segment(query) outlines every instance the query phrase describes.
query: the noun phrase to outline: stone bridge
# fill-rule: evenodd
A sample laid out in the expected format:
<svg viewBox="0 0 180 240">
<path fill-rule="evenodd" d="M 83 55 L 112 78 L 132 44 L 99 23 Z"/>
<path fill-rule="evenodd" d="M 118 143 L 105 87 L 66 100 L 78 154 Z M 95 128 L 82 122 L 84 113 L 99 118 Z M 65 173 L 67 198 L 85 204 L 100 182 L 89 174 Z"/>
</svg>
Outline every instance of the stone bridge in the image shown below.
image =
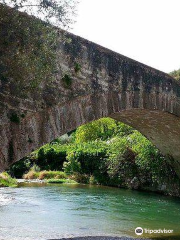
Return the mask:
<svg viewBox="0 0 180 240">
<path fill-rule="evenodd" d="M 19 14 L 19 18 L 21 22 L 35 21 L 39 21 L 24 14 L 18 13 L 1 5 L 0 32 L 0 134 L 0 171 L 4 170 L 13 163 L 21 159 L 29 154 L 34 150 L 81 125 L 103 117 L 110 117 L 128 124 L 136 129 L 146 136 L 150 141 L 160 149 L 163 154 L 169 157 L 171 163 L 175 168 L 180 177 L 180 85 L 169 75 L 93 43 L 82 38 L 61 30 L 56 30 L 56 54 L 55 58 L 57 71 L 54 71 L 49 80 L 45 78 L 38 82 L 38 85 L 30 89 L 26 86 L 32 82 L 36 73 L 32 67 L 31 78 L 25 70 L 21 71 L 21 66 L 14 68 L 10 65 L 10 60 L 18 62 L 17 54 L 9 54 L 16 50 L 13 48 L 12 41 L 18 49 L 20 37 L 12 38 L 11 44 L 4 40 L 8 34 L 5 29 L 10 29 L 15 35 L 19 36 L 18 28 L 14 28 L 13 14 Z M 20 83 L 21 87 L 17 87 L 19 83 L 17 76 L 21 79 Z M 23 47 L 26 49 L 26 42 Z M 26 52 L 27 58 L 29 53 Z"/>
</svg>

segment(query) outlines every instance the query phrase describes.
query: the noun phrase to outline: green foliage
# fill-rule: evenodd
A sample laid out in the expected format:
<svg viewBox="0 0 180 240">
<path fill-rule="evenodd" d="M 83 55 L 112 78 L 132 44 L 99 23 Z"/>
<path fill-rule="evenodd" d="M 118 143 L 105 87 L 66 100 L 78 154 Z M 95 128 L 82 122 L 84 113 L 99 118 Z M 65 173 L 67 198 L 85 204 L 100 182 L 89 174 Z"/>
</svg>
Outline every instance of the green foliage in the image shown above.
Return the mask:
<svg viewBox="0 0 180 240">
<path fill-rule="evenodd" d="M 75 63 L 75 65 L 74 69 L 77 74 L 81 69 L 81 65 L 79 63 Z"/>
<path fill-rule="evenodd" d="M 91 141 L 93 141 L 97 139 L 105 140 L 113 136 L 120 135 L 126 135 L 130 134 L 133 130 L 132 128 L 122 123 L 120 123 L 110 118 L 104 118 L 100 119 L 79 127 L 76 132 L 76 141 L 77 143 L 81 143 Z"/>
<path fill-rule="evenodd" d="M 64 171 L 69 174 L 75 173 L 77 172 L 81 172 L 81 166 L 80 162 L 79 162 L 75 159 L 75 155 L 74 152 L 70 152 L 67 156 L 67 160 L 69 161 L 65 162 L 64 163 L 63 168 L 64 166 Z"/>
<path fill-rule="evenodd" d="M 138 132 L 126 125 L 110 119 L 100 119 L 89 124 L 79 127 L 76 132 L 75 142 L 73 150 L 73 161 L 69 159 L 65 166 L 72 167 L 71 174 L 73 173 L 73 165 L 79 166 L 79 171 L 74 171 L 76 173 L 89 175 L 88 183 L 92 177 L 94 182 L 101 184 L 134 188 L 138 188 L 151 186 L 163 183 L 164 182 L 174 182 L 178 179 L 175 172 L 164 157 L 160 153 L 158 149 L 156 149 L 154 145 Z M 134 179 L 136 180 L 136 184 L 134 184 Z"/>
<path fill-rule="evenodd" d="M 89 178 L 89 184 L 95 185 L 98 184 L 98 183 L 94 176 L 92 174 Z"/>
<path fill-rule="evenodd" d="M 175 71 L 168 73 L 173 77 L 178 81 L 180 80 L 180 69 L 176 70 L 173 70 Z"/>
<path fill-rule="evenodd" d="M 31 169 L 29 170 L 36 172 L 40 172 L 40 167 L 34 163 Z"/>
<path fill-rule="evenodd" d="M 34 3 L 34 0 L 0 0 L 0 3 L 2 3 L 12 7 L 17 10 L 20 10 L 25 12 L 31 15 L 34 15 L 39 18 L 48 22 L 55 24 L 62 27 L 69 27 L 69 25 L 73 23 L 73 18 L 75 14 L 76 4 L 77 6 L 77 1 L 75 0 L 68 1 L 64 0 L 58 1 L 60 0 L 36 0 Z"/>
<path fill-rule="evenodd" d="M 148 189 L 163 185 L 179 183 L 180 186 L 180 182 L 175 172 L 169 164 L 167 159 L 163 157 L 157 148 L 139 132 L 124 124 L 109 118 L 104 118 L 79 127 L 76 131 L 71 133 L 73 136 L 73 141 L 68 141 L 69 137 L 65 137 L 66 141 L 62 141 L 58 139 L 42 147 L 35 153 L 33 162 L 40 168 L 41 172 L 37 172 L 37 169 L 32 168 L 25 178 L 30 179 L 36 178 L 43 179 L 65 179 L 69 178 L 77 182 L 95 184 L 99 184 L 124 187 L 135 189 Z M 56 170 L 64 170 L 64 173 L 60 172 Z"/>
<path fill-rule="evenodd" d="M 93 142 L 89 142 L 81 144 L 73 144 L 71 147 L 71 151 L 67 157 L 67 162 L 64 163 L 64 171 L 70 174 L 78 173 L 84 175 L 94 175 L 98 180 L 99 181 L 106 182 L 106 164 L 105 160 L 107 156 L 107 154 L 106 156 L 108 144 L 102 141 L 91 141 Z"/>
<path fill-rule="evenodd" d="M 0 75 L 0 79 L 3 80 L 3 83 L 8 82 L 12 83 L 12 90 L 15 95 L 26 98 L 30 91 L 39 90 L 39 86 L 41 82 L 46 80 L 48 83 L 54 79 L 54 73 L 56 69 L 56 57 L 57 35 L 57 30 L 52 28 L 44 22 L 39 21 L 29 17 L 30 18 L 26 17 L 18 12 L 14 11 L 9 11 L 4 7 L 0 6 L 0 27 L 3 29 L 0 32 L 0 41 L 1 57 L 0 64 L 1 68 Z"/>
<path fill-rule="evenodd" d="M 32 161 L 26 158 L 23 159 L 13 164 L 8 171 L 9 174 L 14 177 L 18 178 L 22 178 L 23 174 L 27 173 L 33 165 Z"/>
<path fill-rule="evenodd" d="M 16 113 L 12 113 L 10 117 L 10 121 L 18 124 L 20 123 L 20 119 L 18 115 Z"/>
<path fill-rule="evenodd" d="M 51 179 L 47 180 L 47 183 L 51 183 L 60 184 L 64 183 L 77 184 L 77 182 L 73 180 L 69 179 Z"/>
<path fill-rule="evenodd" d="M 30 137 L 28 140 L 29 143 L 33 143 L 33 141 Z"/>
<path fill-rule="evenodd" d="M 15 179 L 11 178 L 9 174 L 5 172 L 3 173 L 1 173 L 0 176 L 0 187 L 16 187 L 17 185 L 17 181 Z"/>
<path fill-rule="evenodd" d="M 109 178 L 110 184 L 113 185 L 120 185 L 125 186 L 126 180 L 129 178 L 133 178 L 137 173 L 137 167 L 135 163 L 135 158 L 136 156 L 132 149 L 128 147 L 128 142 L 127 138 L 114 138 L 108 150 L 107 167 L 107 171 Z"/>
<path fill-rule="evenodd" d="M 76 172 L 77 173 L 74 173 L 70 176 L 69 176 L 71 180 L 73 180 L 78 183 L 89 184 L 90 183 L 89 178 L 90 178 L 89 175 Z"/>
<path fill-rule="evenodd" d="M 138 167 L 143 174 L 149 174 L 149 178 L 152 178 L 153 183 L 154 182 L 159 182 L 163 180 L 163 179 L 167 179 L 170 180 L 174 178 L 175 174 L 175 172 L 169 164 L 167 160 L 153 144 L 138 132 L 136 130 L 131 136 L 129 140 L 131 146 L 133 151 L 136 153 L 136 163 Z"/>
<path fill-rule="evenodd" d="M 52 145 L 60 144 L 58 145 L 60 145 L 72 143 L 74 140 L 74 134 L 73 131 L 70 135 L 66 134 L 60 137 L 60 138 L 55 139 L 49 143 Z"/>
<path fill-rule="evenodd" d="M 36 164 L 43 170 L 62 170 L 63 165 L 64 161 L 66 161 L 67 150 L 69 147 L 68 145 L 64 145 L 55 144 L 51 145 L 46 145 L 38 150 L 37 159 Z"/>
<path fill-rule="evenodd" d="M 63 179 L 61 178 L 66 179 L 67 177 L 67 176 L 64 172 L 60 171 L 43 171 L 39 173 L 39 179 L 42 179 L 40 180 L 45 179 Z"/>
<path fill-rule="evenodd" d="M 114 132 L 114 136 L 123 137 L 123 136 L 127 136 L 133 133 L 134 131 L 134 129 L 126 124 L 123 123 L 118 121 L 115 121 L 117 125 L 117 129 L 115 133 Z"/>
<path fill-rule="evenodd" d="M 70 74 L 65 74 L 62 79 L 63 82 L 65 87 L 68 88 L 70 87 L 72 83 L 72 78 L 68 75 Z"/>
<path fill-rule="evenodd" d="M 21 115 L 21 118 L 25 118 L 25 114 L 23 112 Z"/>
</svg>

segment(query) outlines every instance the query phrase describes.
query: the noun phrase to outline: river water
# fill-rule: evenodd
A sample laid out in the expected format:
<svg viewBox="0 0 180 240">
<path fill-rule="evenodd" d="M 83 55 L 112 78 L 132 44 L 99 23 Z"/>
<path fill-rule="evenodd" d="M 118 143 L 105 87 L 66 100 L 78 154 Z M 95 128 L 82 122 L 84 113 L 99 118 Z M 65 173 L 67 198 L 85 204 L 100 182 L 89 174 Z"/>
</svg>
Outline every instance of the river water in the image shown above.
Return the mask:
<svg viewBox="0 0 180 240">
<path fill-rule="evenodd" d="M 64 237 L 83 236 L 135 236 L 134 231 L 135 227 L 140 227 L 150 229 L 170 229 L 174 231 L 174 234 L 169 236 L 167 239 L 180 239 L 180 199 L 160 195 L 151 193 L 142 192 L 106 187 L 82 185 L 66 184 L 53 185 L 21 184 L 19 188 L 0 188 L 0 240 L 27 240 L 56 239 Z M 166 240 L 165 235 L 161 238 Z M 153 237 L 150 234 L 146 237 Z"/>
</svg>

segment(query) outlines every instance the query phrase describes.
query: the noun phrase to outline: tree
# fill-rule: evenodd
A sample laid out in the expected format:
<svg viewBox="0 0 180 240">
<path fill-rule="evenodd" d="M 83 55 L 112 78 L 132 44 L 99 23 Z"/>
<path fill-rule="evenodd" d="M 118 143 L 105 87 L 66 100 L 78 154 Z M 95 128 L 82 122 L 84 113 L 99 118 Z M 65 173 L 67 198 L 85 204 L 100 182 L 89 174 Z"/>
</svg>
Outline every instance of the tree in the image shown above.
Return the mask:
<svg viewBox="0 0 180 240">
<path fill-rule="evenodd" d="M 104 118 L 97 120 L 87 124 L 80 126 L 77 130 L 75 134 L 76 141 L 77 143 L 81 143 L 91 141 L 93 141 L 97 139 L 106 140 L 114 135 L 115 136 L 116 134 L 121 136 L 130 134 L 134 130 L 129 126 L 127 125 L 114 120 L 115 119 L 107 118 Z"/>
<path fill-rule="evenodd" d="M 41 90 L 40 86 L 43 81 L 47 84 L 51 84 L 55 79 L 56 72 L 58 71 L 56 58 L 58 42 L 61 39 L 64 43 L 66 40 L 66 33 L 56 28 L 53 28 L 49 23 L 55 22 L 64 27 L 69 27 L 73 21 L 71 17 L 74 13 L 77 0 L 0 0 L 0 12 L 0 48 L 1 52 L 0 67 L 0 79 L 4 85 L 9 84 L 12 88 L 13 94 L 19 97 L 25 98 L 36 89 L 36 95 L 41 94 Z M 39 20 L 21 13 L 20 11 L 23 11 L 29 14 L 32 14 L 41 18 L 46 21 Z M 7 5 L 11 7 L 10 9 Z"/>
<path fill-rule="evenodd" d="M 75 16 L 76 10 L 77 0 L 0 0 L 0 3 L 2 3 L 11 7 L 17 10 L 25 12 L 29 14 L 29 15 L 33 15 L 52 24 L 54 24 L 58 26 L 59 27 L 68 28 L 73 22 L 73 17 Z"/>
<path fill-rule="evenodd" d="M 174 72 L 170 72 L 170 75 L 176 79 L 178 82 L 180 79 L 180 69 L 176 70 L 172 71 Z"/>
</svg>

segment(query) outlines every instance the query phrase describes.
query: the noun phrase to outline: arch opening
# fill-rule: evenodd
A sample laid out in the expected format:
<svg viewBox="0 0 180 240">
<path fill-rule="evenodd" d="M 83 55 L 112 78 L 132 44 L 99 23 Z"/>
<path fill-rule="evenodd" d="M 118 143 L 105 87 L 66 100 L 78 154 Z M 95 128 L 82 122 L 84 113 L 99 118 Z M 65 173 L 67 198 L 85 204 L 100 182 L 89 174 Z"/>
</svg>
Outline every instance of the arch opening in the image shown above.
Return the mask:
<svg viewBox="0 0 180 240">
<path fill-rule="evenodd" d="M 157 185 L 155 189 L 163 183 L 171 186 L 178 179 L 176 170 L 176 166 L 170 157 L 165 159 L 142 135 L 135 130 L 128 126 L 130 124 L 143 133 L 152 141 L 151 136 L 155 137 L 154 132 L 157 134 L 161 122 L 159 121 L 162 117 L 155 117 L 159 114 L 158 110 L 153 113 L 146 111 L 134 109 L 111 115 L 111 118 L 104 118 L 97 121 L 93 121 L 79 128 L 75 131 L 71 131 L 68 135 L 73 136 L 73 141 L 69 141 L 69 137 L 57 139 L 43 147 L 36 154 L 32 156 L 31 162 L 28 162 L 30 173 L 25 178 L 37 177 L 41 179 L 48 174 L 57 178 L 61 177 L 56 173 L 48 173 L 43 171 L 60 171 L 65 170 L 70 176 L 77 172 L 79 174 L 78 181 L 87 183 L 93 181 L 100 184 L 127 187 L 147 189 L 148 185 Z M 41 173 L 35 173 L 30 170 L 34 163 L 38 168 L 34 170 Z M 167 120 L 165 126 L 168 126 L 168 122 L 172 116 L 167 115 Z M 166 130 L 161 132 L 161 137 L 165 137 Z M 176 192 L 180 188 L 176 184 Z M 85 133 L 85 139 L 81 136 Z M 122 121 L 127 124 L 120 123 Z M 120 182 L 118 178 L 122 178 Z M 20 179 L 22 176 L 18 176 Z M 119 121 L 114 121 L 114 119 Z"/>
<path fill-rule="evenodd" d="M 109 117 L 129 125 L 143 134 L 148 139 L 167 157 L 177 173 L 180 177 L 180 123 L 179 118 L 172 114 L 158 110 L 136 109 L 132 109 L 124 110 L 110 114 L 104 111 L 99 110 L 98 114 L 88 115 L 82 110 L 82 105 L 77 106 L 77 101 L 72 105 L 68 105 L 67 108 L 62 108 L 60 112 L 56 109 L 50 110 L 43 114 L 37 114 L 30 118 L 19 126 L 14 123 L 12 127 L 15 132 L 14 141 L 9 143 L 8 154 L 14 154 L 8 163 L 1 161 L 2 171 L 11 164 L 21 159 L 40 147 L 58 137 L 82 125 L 102 117 Z M 61 114 L 59 127 L 56 121 L 57 117 L 55 113 Z M 91 107 L 87 107 L 88 111 L 92 112 Z M 73 115 L 74 112 L 74 119 Z"/>
</svg>

